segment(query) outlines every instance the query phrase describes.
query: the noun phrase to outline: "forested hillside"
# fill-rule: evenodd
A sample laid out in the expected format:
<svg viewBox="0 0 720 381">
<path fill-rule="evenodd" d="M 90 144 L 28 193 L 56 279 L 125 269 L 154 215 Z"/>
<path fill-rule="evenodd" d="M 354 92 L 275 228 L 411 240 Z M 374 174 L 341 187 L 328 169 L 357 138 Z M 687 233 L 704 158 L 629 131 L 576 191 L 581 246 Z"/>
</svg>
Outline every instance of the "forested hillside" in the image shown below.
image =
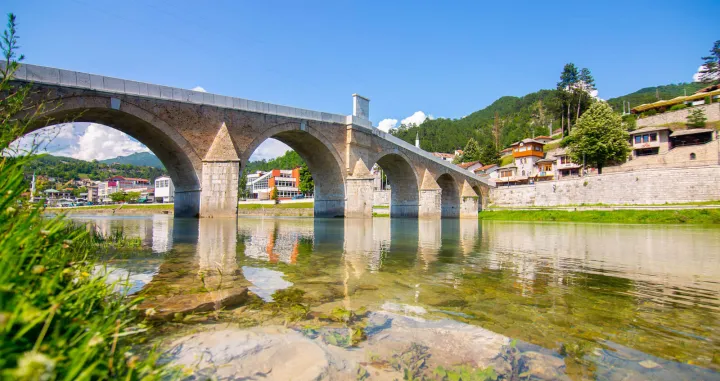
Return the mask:
<svg viewBox="0 0 720 381">
<path fill-rule="evenodd" d="M 83 178 L 88 178 L 92 180 L 105 180 L 112 176 L 118 175 L 127 177 L 144 178 L 151 180 L 167 173 L 164 169 L 160 169 L 148 166 L 139 166 L 128 164 L 107 164 L 96 161 L 89 162 L 72 158 L 48 155 L 40 155 L 29 162 L 25 167 L 25 173 L 29 175 L 33 173 L 40 175 L 56 178 L 61 181 L 76 180 Z"/>
<path fill-rule="evenodd" d="M 521 97 L 505 96 L 500 98 L 487 107 L 460 119 L 441 119 L 427 120 L 419 126 L 402 126 L 391 133 L 413 145 L 418 130 L 422 149 L 432 152 L 451 152 L 456 149 L 462 149 L 471 137 L 478 141 L 482 147 L 494 140 L 493 127 L 496 111 L 498 116 L 500 148 L 527 137 L 547 135 L 552 131 L 546 127 L 552 125 L 552 130 L 560 128 L 560 115 L 563 101 L 560 97 L 560 92 L 556 90 L 541 90 Z M 623 96 L 610 99 L 608 102 L 615 112 L 622 113 L 622 101 L 629 101 L 632 108 L 640 104 L 656 102 L 658 98 L 669 99 L 686 94 L 691 94 L 707 85 L 699 83 L 681 83 L 662 86 L 645 88 Z"/>
<path fill-rule="evenodd" d="M 706 84 L 694 82 L 692 83 L 684 83 L 672 84 L 661 86 L 644 88 L 632 93 L 618 97 L 609 99 L 608 102 L 616 112 L 622 112 L 623 108 L 622 101 L 630 102 L 630 108 L 643 104 L 652 103 L 661 100 L 668 100 L 679 96 L 690 95 L 703 88 L 709 86 Z"/>
<path fill-rule="evenodd" d="M 419 130 L 421 148 L 427 151 L 436 152 L 450 152 L 455 149 L 462 149 L 471 137 L 478 141 L 481 146 L 490 143 L 494 138 L 492 131 L 496 112 L 498 116 L 498 122 L 500 134 L 499 139 L 500 147 L 504 147 L 514 142 L 530 136 L 548 135 L 550 131 L 548 127 L 552 122 L 553 128 L 560 128 L 560 119 L 553 120 L 552 114 L 559 113 L 561 102 L 555 90 L 542 90 L 522 97 L 506 96 L 500 98 L 487 107 L 460 119 L 440 119 L 426 120 L 420 127 L 414 126 L 409 128 L 402 126 L 392 134 L 410 143 L 414 143 L 416 134 Z"/>
<path fill-rule="evenodd" d="M 274 169 L 291 169 L 302 166 L 304 162 L 300 156 L 294 150 L 290 150 L 283 155 L 267 161 L 266 160 L 254 161 L 249 162 L 244 170 L 244 173 L 253 173 L 259 171 L 268 171 Z"/>
<path fill-rule="evenodd" d="M 154 154 L 150 152 L 140 152 L 138 153 L 134 153 L 130 155 L 124 156 L 120 156 L 112 159 L 100 160 L 99 162 L 107 164 L 131 164 L 137 166 L 149 166 L 161 169 L 165 168 L 161 161 Z"/>
</svg>

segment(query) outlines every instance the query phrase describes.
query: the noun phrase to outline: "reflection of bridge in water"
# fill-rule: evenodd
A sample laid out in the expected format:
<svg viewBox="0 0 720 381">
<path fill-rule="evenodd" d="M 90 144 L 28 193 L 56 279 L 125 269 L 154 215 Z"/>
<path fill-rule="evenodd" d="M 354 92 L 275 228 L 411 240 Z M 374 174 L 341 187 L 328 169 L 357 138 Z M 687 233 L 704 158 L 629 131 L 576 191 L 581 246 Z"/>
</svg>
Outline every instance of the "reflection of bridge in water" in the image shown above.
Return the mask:
<svg viewBox="0 0 720 381">
<path fill-rule="evenodd" d="M 511 269 L 523 287 L 530 287 L 539 274 L 550 273 L 557 284 L 570 281 L 575 271 L 582 268 L 584 272 L 624 277 L 641 282 L 660 283 L 666 286 L 686 287 L 699 284 L 720 291 L 720 286 L 711 282 L 720 277 L 720 263 L 717 257 L 707 258 L 703 253 L 720 251 L 720 237 L 700 231 L 653 226 L 615 226 L 559 224 L 496 223 L 479 225 L 476 220 L 445 220 L 435 219 L 405 220 L 384 218 L 364 219 L 275 219 L 247 218 L 235 220 L 203 219 L 199 220 L 173 219 L 164 214 L 151 217 L 76 218 L 81 221 L 92 221 L 103 234 L 109 234 L 115 229 L 122 229 L 126 236 L 141 238 L 145 246 L 152 247 L 155 252 L 164 252 L 180 245 L 197 271 L 231 273 L 236 272 L 242 258 L 273 263 L 296 264 L 302 243 L 314 255 L 336 256 L 347 264 L 355 276 L 382 271 L 386 264 L 429 270 L 434 266 L 447 267 L 448 271 L 461 273 L 466 266 L 475 269 Z"/>
</svg>

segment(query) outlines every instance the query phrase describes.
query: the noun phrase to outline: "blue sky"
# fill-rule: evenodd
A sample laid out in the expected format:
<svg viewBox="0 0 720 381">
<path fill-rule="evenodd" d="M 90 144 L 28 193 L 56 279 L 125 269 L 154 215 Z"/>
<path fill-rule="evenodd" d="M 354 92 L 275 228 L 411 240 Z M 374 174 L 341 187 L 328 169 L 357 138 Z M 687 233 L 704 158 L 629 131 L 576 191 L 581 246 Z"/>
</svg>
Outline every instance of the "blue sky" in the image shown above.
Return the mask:
<svg viewBox="0 0 720 381">
<path fill-rule="evenodd" d="M 347 114 L 351 112 L 351 93 L 359 93 L 371 99 L 371 120 L 376 126 L 384 119 L 402 120 L 418 112 L 436 117 L 459 118 L 486 106 L 504 94 L 520 96 L 544 88 L 554 88 L 564 63 L 571 62 L 590 69 L 595 77 L 600 97 L 606 99 L 654 85 L 689 81 L 720 32 L 717 16 L 720 11 L 720 1 L 696 1 L 688 4 L 668 1 L 543 2 L 537 1 L 487 2 L 391 1 L 333 2 L 214 1 L 210 7 L 196 1 L 125 1 L 79 0 L 64 1 L 4 0 L 0 6 L 2 13 L 17 13 L 22 47 L 26 62 L 186 88 L 200 86 L 210 92 L 318 110 Z"/>
</svg>

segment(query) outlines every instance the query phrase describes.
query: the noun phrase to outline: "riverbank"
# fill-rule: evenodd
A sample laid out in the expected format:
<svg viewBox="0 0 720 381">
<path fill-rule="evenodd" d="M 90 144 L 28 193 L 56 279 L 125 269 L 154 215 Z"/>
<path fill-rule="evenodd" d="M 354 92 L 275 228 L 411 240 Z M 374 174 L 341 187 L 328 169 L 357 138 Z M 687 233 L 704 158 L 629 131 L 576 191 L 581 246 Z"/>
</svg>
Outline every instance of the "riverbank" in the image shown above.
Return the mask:
<svg viewBox="0 0 720 381">
<path fill-rule="evenodd" d="M 294 203 L 266 204 L 255 203 L 239 204 L 238 207 L 238 215 L 265 216 L 284 216 L 307 217 L 313 217 L 314 213 L 314 202 L 296 202 Z"/>
<path fill-rule="evenodd" d="M 720 209 L 684 209 L 662 210 L 583 210 L 579 211 L 565 210 L 529 210 L 505 210 L 483 211 L 479 213 L 479 219 L 484 220 L 529 221 L 568 222 L 620 223 L 639 224 L 697 224 L 720 225 Z"/>
<path fill-rule="evenodd" d="M 159 214 L 174 214 L 173 204 L 121 204 L 119 205 L 102 205 L 84 206 L 65 208 L 46 208 L 44 212 L 57 214 L 62 213 L 70 215 L 75 214 L 88 214 L 86 213 L 109 215 L 115 214 L 120 215 L 136 215 Z"/>
</svg>

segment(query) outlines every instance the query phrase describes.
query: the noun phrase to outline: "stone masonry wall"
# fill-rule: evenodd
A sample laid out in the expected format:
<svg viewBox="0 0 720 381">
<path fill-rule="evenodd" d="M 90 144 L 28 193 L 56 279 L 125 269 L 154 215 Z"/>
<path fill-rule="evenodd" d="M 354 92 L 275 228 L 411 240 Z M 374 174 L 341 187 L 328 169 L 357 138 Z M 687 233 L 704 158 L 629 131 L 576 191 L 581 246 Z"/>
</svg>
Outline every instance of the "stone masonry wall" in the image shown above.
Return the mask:
<svg viewBox="0 0 720 381">
<path fill-rule="evenodd" d="M 391 191 L 389 190 L 375 190 L 373 196 L 373 205 L 390 205 L 391 197 Z"/>
<path fill-rule="evenodd" d="M 643 118 L 637 120 L 637 128 L 652 126 L 658 126 L 673 123 L 686 123 L 690 111 L 697 108 L 704 110 L 708 122 L 713 122 L 720 121 L 720 103 L 713 103 L 708 105 L 701 105 L 670 112 L 666 112 L 652 116 Z"/>
<path fill-rule="evenodd" d="M 503 207 L 553 206 L 588 204 L 657 204 L 720 200 L 720 165 L 694 168 L 649 169 L 641 171 L 608 174 L 563 180 L 540 182 L 530 185 L 492 188 L 490 192 L 490 206 Z"/>
<path fill-rule="evenodd" d="M 714 140 L 706 144 L 676 147 L 670 150 L 660 154 L 637 157 L 622 164 L 617 166 L 612 166 L 603 168 L 603 174 L 619 172 L 635 171 L 661 167 L 665 168 L 670 167 L 696 167 L 708 165 L 716 165 L 720 164 L 720 140 Z M 694 154 L 695 159 L 691 160 L 691 154 Z"/>
</svg>

